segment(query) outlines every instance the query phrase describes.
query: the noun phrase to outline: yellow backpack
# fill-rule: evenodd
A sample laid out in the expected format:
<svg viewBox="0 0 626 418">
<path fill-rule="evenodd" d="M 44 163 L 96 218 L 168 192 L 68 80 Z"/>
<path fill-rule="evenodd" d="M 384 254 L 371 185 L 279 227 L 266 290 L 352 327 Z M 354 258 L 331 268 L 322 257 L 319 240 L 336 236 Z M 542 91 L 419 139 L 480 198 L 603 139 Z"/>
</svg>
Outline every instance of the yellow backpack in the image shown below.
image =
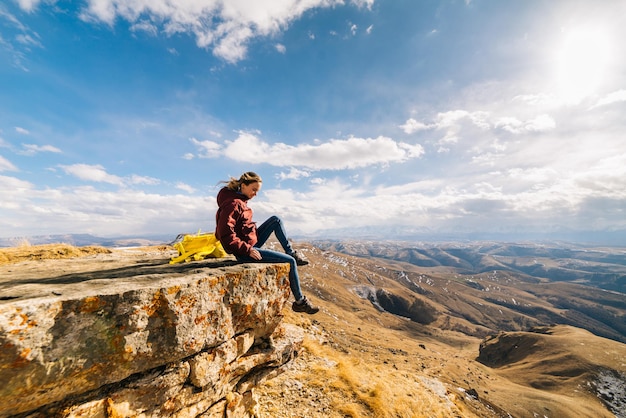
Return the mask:
<svg viewBox="0 0 626 418">
<path fill-rule="evenodd" d="M 172 264 L 191 261 L 192 259 L 196 261 L 207 258 L 218 258 L 225 257 L 227 254 L 213 233 L 207 233 L 201 234 L 199 230 L 198 234 L 193 235 L 187 234 L 180 234 L 171 245 L 178 251 L 179 255 L 171 259 L 169 263 Z"/>
</svg>

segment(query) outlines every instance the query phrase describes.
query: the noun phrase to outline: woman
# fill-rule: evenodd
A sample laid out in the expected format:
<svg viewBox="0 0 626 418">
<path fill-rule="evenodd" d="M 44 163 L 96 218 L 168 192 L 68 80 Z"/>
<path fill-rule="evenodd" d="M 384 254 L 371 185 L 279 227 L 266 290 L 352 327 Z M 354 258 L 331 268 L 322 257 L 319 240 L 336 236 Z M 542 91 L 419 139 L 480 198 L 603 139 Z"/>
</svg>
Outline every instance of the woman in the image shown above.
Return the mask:
<svg viewBox="0 0 626 418">
<path fill-rule="evenodd" d="M 239 179 L 231 178 L 227 185 L 220 190 L 217 196 L 218 209 L 216 215 L 216 237 L 221 243 L 226 252 L 234 255 L 240 261 L 250 262 L 283 263 L 288 262 L 290 266 L 289 279 L 292 292 L 296 300 L 292 305 L 293 311 L 314 314 L 318 312 L 319 308 L 312 305 L 302 293 L 297 269 L 297 265 L 305 265 L 310 262 L 294 251 L 287 239 L 282 220 L 276 216 L 272 216 L 257 228 L 256 223 L 252 221 L 253 212 L 247 205 L 247 201 L 255 197 L 261 188 L 262 180 L 260 176 L 253 172 L 245 172 Z M 261 248 L 273 232 L 286 253 Z"/>
</svg>

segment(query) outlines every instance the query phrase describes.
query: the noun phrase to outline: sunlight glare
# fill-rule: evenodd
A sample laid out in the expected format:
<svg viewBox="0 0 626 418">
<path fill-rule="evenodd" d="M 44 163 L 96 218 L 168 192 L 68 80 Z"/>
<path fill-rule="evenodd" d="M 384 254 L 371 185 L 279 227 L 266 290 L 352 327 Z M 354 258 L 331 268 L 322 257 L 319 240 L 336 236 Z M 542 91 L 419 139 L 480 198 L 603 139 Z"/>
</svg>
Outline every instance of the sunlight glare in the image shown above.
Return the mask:
<svg viewBox="0 0 626 418">
<path fill-rule="evenodd" d="M 606 74 L 610 57 L 610 45 L 609 38 L 605 32 L 598 28 L 581 27 L 566 32 L 563 42 L 557 53 L 557 83 L 559 90 L 559 97 L 568 103 L 575 104 L 587 97 L 597 92 Z"/>
</svg>

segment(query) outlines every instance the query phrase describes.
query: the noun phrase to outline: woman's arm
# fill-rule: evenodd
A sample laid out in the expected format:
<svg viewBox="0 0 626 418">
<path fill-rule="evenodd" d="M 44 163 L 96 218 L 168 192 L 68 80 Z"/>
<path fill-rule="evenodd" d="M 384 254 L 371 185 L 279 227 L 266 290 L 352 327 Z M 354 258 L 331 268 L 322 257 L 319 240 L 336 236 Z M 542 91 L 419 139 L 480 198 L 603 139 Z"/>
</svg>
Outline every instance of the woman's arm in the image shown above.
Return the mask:
<svg viewBox="0 0 626 418">
<path fill-rule="evenodd" d="M 253 246 L 241 239 L 238 234 L 237 227 L 241 223 L 237 222 L 241 219 L 243 211 L 239 204 L 232 202 L 221 208 L 221 212 L 217 220 L 217 224 L 216 228 L 222 245 L 227 252 L 236 255 L 250 255 Z"/>
</svg>

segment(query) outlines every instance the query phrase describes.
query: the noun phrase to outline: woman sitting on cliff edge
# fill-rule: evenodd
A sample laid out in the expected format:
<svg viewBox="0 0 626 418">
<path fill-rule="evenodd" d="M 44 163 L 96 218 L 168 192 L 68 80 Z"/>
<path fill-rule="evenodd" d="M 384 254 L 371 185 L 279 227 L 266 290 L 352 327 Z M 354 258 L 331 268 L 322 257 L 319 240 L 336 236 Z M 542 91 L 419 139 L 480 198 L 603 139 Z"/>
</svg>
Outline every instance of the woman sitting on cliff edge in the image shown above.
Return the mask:
<svg viewBox="0 0 626 418">
<path fill-rule="evenodd" d="M 299 265 L 305 265 L 309 263 L 305 258 L 293 250 L 287 238 L 283 223 L 279 217 L 273 216 L 268 219 L 257 228 L 256 223 L 252 220 L 253 212 L 247 205 L 247 201 L 256 196 L 262 185 L 262 178 L 254 172 L 245 172 L 239 179 L 231 178 L 219 192 L 217 196 L 218 209 L 216 215 L 216 237 L 221 243 L 226 252 L 235 256 L 238 261 L 249 262 L 280 263 L 290 263 L 289 281 L 291 290 L 296 300 L 292 305 L 293 311 L 314 314 L 318 312 L 319 308 L 312 305 L 306 297 L 302 295 L 297 267 Z M 285 253 L 261 248 L 273 232 L 283 248 Z"/>
</svg>

